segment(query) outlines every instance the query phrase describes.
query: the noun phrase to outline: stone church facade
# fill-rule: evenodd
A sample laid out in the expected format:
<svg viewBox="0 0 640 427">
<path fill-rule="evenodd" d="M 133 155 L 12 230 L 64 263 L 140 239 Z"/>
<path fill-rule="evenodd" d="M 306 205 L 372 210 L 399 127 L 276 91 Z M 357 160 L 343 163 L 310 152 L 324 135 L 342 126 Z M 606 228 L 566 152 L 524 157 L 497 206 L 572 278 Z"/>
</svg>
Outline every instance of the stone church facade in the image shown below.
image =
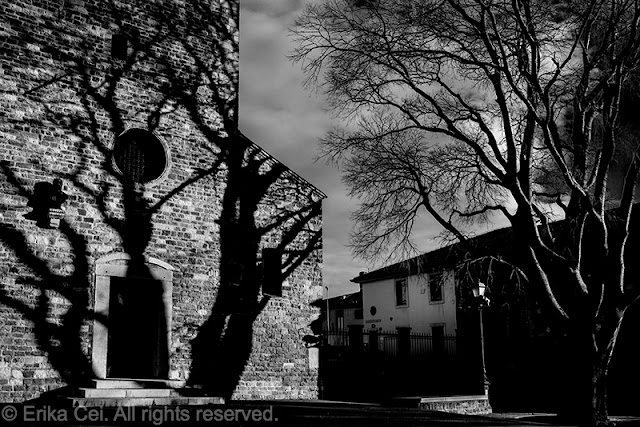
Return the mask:
<svg viewBox="0 0 640 427">
<path fill-rule="evenodd" d="M 321 200 L 326 196 L 241 134 L 237 127 L 238 1 L 0 0 L 0 295 L 0 402 L 23 401 L 67 385 L 84 384 L 91 379 L 171 380 L 174 387 L 190 386 L 235 398 L 317 398 L 317 362 L 302 340 L 319 314 L 310 304 L 322 295 Z"/>
</svg>

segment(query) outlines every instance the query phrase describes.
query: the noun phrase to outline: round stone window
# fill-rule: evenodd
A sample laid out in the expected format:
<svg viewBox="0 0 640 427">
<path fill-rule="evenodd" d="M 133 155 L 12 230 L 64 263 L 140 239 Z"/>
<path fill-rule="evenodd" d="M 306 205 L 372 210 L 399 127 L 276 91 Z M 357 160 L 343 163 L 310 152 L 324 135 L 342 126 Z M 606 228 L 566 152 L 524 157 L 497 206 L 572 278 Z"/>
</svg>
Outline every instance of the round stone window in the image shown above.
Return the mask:
<svg viewBox="0 0 640 427">
<path fill-rule="evenodd" d="M 143 129 L 132 128 L 124 132 L 116 139 L 113 149 L 113 158 L 115 169 L 127 179 L 136 183 L 145 184 L 150 183 L 159 179 L 167 172 L 169 165 L 169 153 L 165 144 L 156 136 L 153 133 Z"/>
</svg>

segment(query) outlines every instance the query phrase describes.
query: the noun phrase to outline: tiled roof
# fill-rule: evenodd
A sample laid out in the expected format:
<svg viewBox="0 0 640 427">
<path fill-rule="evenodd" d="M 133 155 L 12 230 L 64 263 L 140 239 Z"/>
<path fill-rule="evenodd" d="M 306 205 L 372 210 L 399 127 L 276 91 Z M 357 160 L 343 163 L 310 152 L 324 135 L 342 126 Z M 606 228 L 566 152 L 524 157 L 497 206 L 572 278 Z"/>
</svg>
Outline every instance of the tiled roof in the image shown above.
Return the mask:
<svg viewBox="0 0 640 427">
<path fill-rule="evenodd" d="M 453 244 L 423 254 L 367 273 L 362 273 L 351 281 L 357 283 L 366 283 L 394 277 L 427 273 L 452 268 L 459 264 L 464 260 L 473 260 L 489 255 L 503 258 L 508 261 L 513 261 L 514 252 L 512 231 L 511 226 L 489 232 L 469 239 L 467 241 Z M 637 226 L 640 222 L 640 202 L 633 205 L 631 221 L 630 234 L 626 256 L 630 256 L 634 251 L 630 247 L 635 248 L 639 239 Z M 550 224 L 551 231 L 557 235 L 565 234 L 564 239 L 560 239 L 555 243 L 561 245 L 567 241 L 566 234 L 571 232 L 571 227 L 567 228 L 568 223 L 563 219 Z M 607 220 L 611 234 L 616 227 L 616 223 L 622 221 L 618 217 L 619 209 L 609 209 L 606 213 Z M 627 267 L 634 268 L 635 264 Z"/>
<path fill-rule="evenodd" d="M 327 198 L 327 195 L 321 190 L 313 184 L 308 181 L 292 170 L 281 162 L 274 156 L 258 145 L 240 131 L 237 132 L 237 136 L 247 141 L 248 144 L 258 150 L 258 151 L 262 156 L 266 157 L 275 163 L 279 163 L 285 167 L 284 175 L 304 185 L 313 189 L 315 194 L 321 199 Z"/>
<path fill-rule="evenodd" d="M 469 239 L 463 242 L 455 243 L 391 265 L 366 273 L 362 273 L 350 281 L 357 283 L 364 283 L 406 275 L 412 275 L 434 271 L 440 271 L 444 269 L 454 267 L 463 260 L 471 260 L 489 255 L 498 256 L 508 256 L 512 247 L 512 228 L 502 228 Z"/>
<path fill-rule="evenodd" d="M 329 301 L 331 309 L 358 308 L 362 308 L 362 294 L 360 291 L 353 293 L 330 298 Z M 312 306 L 324 308 L 326 304 L 327 299 L 322 299 L 315 301 L 311 304 Z"/>
</svg>

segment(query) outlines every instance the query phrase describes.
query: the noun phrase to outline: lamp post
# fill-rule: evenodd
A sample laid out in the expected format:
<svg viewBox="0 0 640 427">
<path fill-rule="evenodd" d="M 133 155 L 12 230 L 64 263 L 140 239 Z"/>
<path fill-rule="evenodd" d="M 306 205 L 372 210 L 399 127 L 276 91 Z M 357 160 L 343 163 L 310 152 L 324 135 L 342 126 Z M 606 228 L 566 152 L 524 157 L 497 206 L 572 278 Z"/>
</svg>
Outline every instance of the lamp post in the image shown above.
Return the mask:
<svg viewBox="0 0 640 427">
<path fill-rule="evenodd" d="M 330 321 L 329 302 L 329 287 L 327 286 L 323 287 L 326 289 L 326 315 L 327 329 L 327 333 L 330 329 Z"/>
<path fill-rule="evenodd" d="M 478 300 L 479 319 L 480 329 L 481 351 L 481 356 L 483 375 L 483 386 L 485 395 L 488 395 L 488 389 L 489 385 L 488 378 L 486 373 L 485 356 L 484 334 L 483 325 L 483 308 L 489 305 L 489 299 L 485 296 L 486 286 L 483 282 L 479 282 L 472 289 L 474 297 Z"/>
</svg>

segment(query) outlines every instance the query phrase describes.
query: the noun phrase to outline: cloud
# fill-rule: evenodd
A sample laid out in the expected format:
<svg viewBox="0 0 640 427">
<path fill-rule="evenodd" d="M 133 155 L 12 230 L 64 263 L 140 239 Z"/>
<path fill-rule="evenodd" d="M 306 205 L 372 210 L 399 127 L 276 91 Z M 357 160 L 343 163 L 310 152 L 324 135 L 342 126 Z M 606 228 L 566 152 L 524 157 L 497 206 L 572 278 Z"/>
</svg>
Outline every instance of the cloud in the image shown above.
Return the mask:
<svg viewBox="0 0 640 427">
<path fill-rule="evenodd" d="M 303 88 L 304 76 L 298 65 L 292 64 L 287 57 L 294 47 L 288 30 L 304 7 L 315 0 L 242 0 L 240 22 L 240 127 L 246 135 L 292 170 L 327 194 L 328 198 L 323 202 L 323 228 L 324 254 L 323 273 L 325 286 L 329 286 L 331 296 L 357 291 L 358 287 L 349 281 L 361 271 L 378 268 L 383 265 L 369 266 L 365 262 L 353 259 L 347 244 L 352 225 L 350 216 L 357 208 L 357 201 L 350 198 L 337 170 L 314 160 L 318 153 L 318 139 L 336 124 L 330 114 L 326 113 L 322 95 Z M 432 250 L 443 244 L 437 239 L 443 229 L 431 217 L 424 215 L 416 225 L 413 237 L 420 251 Z M 477 232 L 483 232 L 505 223 L 504 218 L 497 223 Z"/>
<path fill-rule="evenodd" d="M 357 291 L 359 287 L 349 281 L 366 267 L 353 259 L 346 245 L 351 227 L 350 215 L 357 205 L 348 196 L 337 171 L 321 162 L 315 161 L 318 151 L 318 140 L 333 126 L 332 117 L 325 112 L 322 97 L 302 88 L 304 77 L 298 66 L 292 64 L 287 57 L 294 45 L 288 35 L 288 29 L 306 2 L 277 0 L 243 0 L 241 4 L 240 37 L 240 127 L 247 136 L 291 169 L 326 193 L 328 197 L 323 204 L 323 222 L 324 254 L 323 273 L 325 286 L 329 286 L 331 296 Z"/>
<path fill-rule="evenodd" d="M 359 260 L 354 260 L 348 246 L 348 237 L 352 228 L 351 215 L 357 208 L 357 201 L 350 198 L 337 170 L 315 160 L 318 153 L 318 139 L 336 124 L 330 114 L 326 113 L 322 96 L 303 88 L 303 72 L 286 58 L 294 46 L 288 34 L 288 29 L 306 2 L 302 1 L 243 0 L 241 4 L 240 65 L 240 127 L 245 134 L 288 167 L 327 194 L 328 198 L 323 203 L 323 234 L 324 256 L 323 269 L 324 285 L 329 287 L 331 296 L 358 291 L 358 286 L 350 282 L 360 271 L 378 268 Z M 433 239 L 442 231 L 433 220 L 425 217 L 424 226 L 415 237 L 419 240 L 421 249 L 428 250 L 439 246 Z"/>
<path fill-rule="evenodd" d="M 304 6 L 308 2 L 303 0 L 242 0 L 241 5 L 241 10 L 256 12 L 267 15 L 271 17 L 277 18 L 289 16 L 293 14 L 297 14 Z"/>
<path fill-rule="evenodd" d="M 321 100 L 302 88 L 303 73 L 286 58 L 292 47 L 291 41 L 288 37 L 287 25 L 291 23 L 293 16 L 275 16 L 269 13 L 274 6 L 269 2 L 261 3 L 248 3 L 249 10 L 243 10 L 241 14 L 240 83 L 240 117 L 242 130 L 289 167 L 310 181 L 315 177 L 321 176 L 320 166 L 313 165 L 313 160 L 316 156 L 318 138 L 325 134 L 331 125 L 330 118 L 324 113 Z M 312 170 L 312 178 L 305 173 L 306 168 Z"/>
</svg>

